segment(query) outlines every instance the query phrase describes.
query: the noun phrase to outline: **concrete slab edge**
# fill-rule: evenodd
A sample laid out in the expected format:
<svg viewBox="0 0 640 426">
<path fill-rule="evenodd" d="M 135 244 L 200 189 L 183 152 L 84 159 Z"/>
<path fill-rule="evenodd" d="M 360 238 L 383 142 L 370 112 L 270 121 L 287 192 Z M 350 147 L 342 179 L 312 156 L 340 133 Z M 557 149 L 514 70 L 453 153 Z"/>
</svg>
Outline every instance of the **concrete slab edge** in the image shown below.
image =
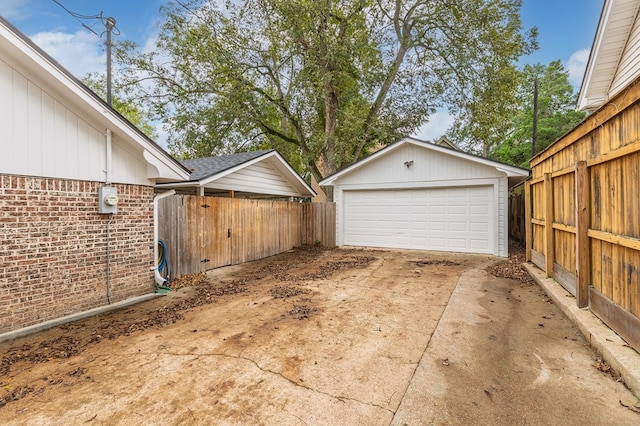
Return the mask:
<svg viewBox="0 0 640 426">
<path fill-rule="evenodd" d="M 99 307 L 47 321 L 20 329 L 0 334 L 0 342 L 11 340 L 35 333 L 67 323 L 79 320 L 119 309 L 159 297 L 165 296 L 163 294 L 152 293 L 131 298 L 115 303 Z"/>
<path fill-rule="evenodd" d="M 551 278 L 546 277 L 545 273 L 533 264 L 525 263 L 522 265 L 536 282 L 545 292 L 552 301 L 560 308 L 563 313 L 581 332 L 598 355 L 616 372 L 621 376 L 626 385 L 636 397 L 640 399 L 640 354 L 628 346 L 625 341 L 606 325 L 587 308 L 582 309 L 577 307 L 574 296 L 565 290 L 561 285 Z"/>
</svg>

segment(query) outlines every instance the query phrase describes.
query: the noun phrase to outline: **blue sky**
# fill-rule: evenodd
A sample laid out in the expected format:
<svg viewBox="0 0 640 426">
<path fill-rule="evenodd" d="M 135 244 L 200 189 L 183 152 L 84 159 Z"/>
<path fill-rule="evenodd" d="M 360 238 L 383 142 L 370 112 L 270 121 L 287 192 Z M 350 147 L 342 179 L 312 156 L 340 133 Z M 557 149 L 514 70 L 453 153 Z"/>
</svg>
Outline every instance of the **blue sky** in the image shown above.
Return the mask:
<svg viewBox="0 0 640 426">
<path fill-rule="evenodd" d="M 105 27 L 96 20 L 77 20 L 52 0 L 0 0 L 0 14 L 73 73 L 80 77 L 91 71 L 105 72 L 104 40 L 84 28 L 82 23 L 92 27 L 96 33 L 101 34 Z M 521 64 L 546 63 L 560 59 L 570 74 L 570 80 L 577 89 L 580 85 L 604 0 L 523 0 L 521 16 L 525 28 L 539 27 L 539 50 L 521 60 Z M 58 0 L 65 8 L 82 15 L 95 15 L 102 12 L 105 17 L 115 17 L 120 34 L 117 39 L 132 39 L 142 46 L 149 44 L 157 34 L 158 8 L 169 0 Z M 415 136 L 429 140 L 439 137 L 453 121 L 446 111 L 439 111 Z M 160 139 L 164 138 L 161 130 Z"/>
</svg>

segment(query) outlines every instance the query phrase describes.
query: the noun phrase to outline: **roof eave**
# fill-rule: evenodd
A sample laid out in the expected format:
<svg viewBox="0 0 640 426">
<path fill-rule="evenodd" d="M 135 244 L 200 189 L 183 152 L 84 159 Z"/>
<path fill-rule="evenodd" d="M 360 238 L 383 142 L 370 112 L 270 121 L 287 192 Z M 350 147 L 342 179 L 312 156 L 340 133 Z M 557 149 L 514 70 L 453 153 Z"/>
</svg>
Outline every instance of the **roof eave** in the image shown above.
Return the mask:
<svg viewBox="0 0 640 426">
<path fill-rule="evenodd" d="M 466 153 L 462 151 L 449 148 L 419 140 L 414 138 L 406 137 L 391 145 L 390 145 L 340 171 L 322 180 L 319 184 L 321 186 L 333 186 L 334 182 L 341 177 L 353 172 L 373 160 L 381 156 L 385 155 L 402 146 L 409 143 L 425 148 L 470 161 L 474 161 L 494 168 L 499 171 L 506 174 L 507 177 L 516 177 L 520 176 L 525 178 L 529 176 L 529 170 L 514 166 Z"/>
<path fill-rule="evenodd" d="M 227 188 L 217 187 L 212 185 L 218 180 L 242 169 L 260 162 L 274 160 L 275 164 L 271 163 L 291 185 L 296 192 L 264 193 L 266 195 L 290 196 L 295 197 L 313 197 L 317 195 L 316 191 L 311 188 L 276 150 L 272 150 L 260 156 L 246 161 L 224 170 L 210 175 L 197 180 L 190 180 L 185 182 L 175 183 L 162 183 L 157 185 L 157 187 L 168 188 L 198 188 L 202 187 L 212 189 L 233 190 L 233 188 Z"/>
<path fill-rule="evenodd" d="M 615 93 L 610 92 L 627 42 L 640 7 L 640 3 L 634 0 L 606 0 L 603 6 L 587 64 L 581 87 L 577 98 L 576 109 L 580 111 L 595 110 L 608 101 Z M 629 3 L 633 9 L 633 14 L 628 11 Z M 619 33 L 625 34 L 621 39 Z"/>
<path fill-rule="evenodd" d="M 48 84 L 63 93 L 65 97 L 72 99 L 77 106 L 93 118 L 102 122 L 113 131 L 118 130 L 120 134 L 126 135 L 129 142 L 137 143 L 143 150 L 156 159 L 153 163 L 147 163 L 158 171 L 163 170 L 169 172 L 167 176 L 157 176 L 149 178 L 188 179 L 190 172 L 175 159 L 103 100 L 25 35 L 4 18 L 0 16 L 0 48 L 4 48 L 10 55 L 20 56 L 19 62 L 35 72 Z M 3 45 L 1 42 L 4 37 L 8 42 Z"/>
<path fill-rule="evenodd" d="M 284 170 L 279 170 L 282 174 L 292 185 L 298 189 L 301 194 L 306 191 L 309 195 L 305 196 L 316 196 L 317 194 L 299 175 L 279 153 L 275 150 L 271 150 L 265 154 L 242 163 L 222 171 L 203 178 L 199 179 L 200 186 L 204 186 L 228 175 L 257 163 L 273 158 L 278 162 L 287 173 L 282 173 Z M 287 178 L 287 174 L 293 178 L 293 179 Z"/>
</svg>

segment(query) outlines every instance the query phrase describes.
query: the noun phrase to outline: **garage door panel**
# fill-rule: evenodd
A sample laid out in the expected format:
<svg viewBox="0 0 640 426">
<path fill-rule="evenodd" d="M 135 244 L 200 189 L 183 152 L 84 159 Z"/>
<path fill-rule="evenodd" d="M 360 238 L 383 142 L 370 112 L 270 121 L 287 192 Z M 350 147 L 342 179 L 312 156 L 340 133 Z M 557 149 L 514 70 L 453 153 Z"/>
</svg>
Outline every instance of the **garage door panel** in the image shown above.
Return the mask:
<svg viewBox="0 0 640 426">
<path fill-rule="evenodd" d="M 368 246 L 466 252 L 491 253 L 493 245 L 492 225 L 493 186 L 478 187 L 371 191 L 344 191 L 344 221 L 343 244 Z"/>
<path fill-rule="evenodd" d="M 450 208 L 449 213 L 453 215 L 466 215 L 468 210 L 468 206 L 466 205 L 451 205 Z"/>
<path fill-rule="evenodd" d="M 468 226 L 467 222 L 452 222 L 454 221 L 450 222 L 450 230 L 453 232 L 465 232 L 468 230 Z"/>
<path fill-rule="evenodd" d="M 447 227 L 447 223 L 443 221 L 430 221 L 429 223 L 430 225 L 428 229 L 435 232 L 440 231 L 446 231 Z"/>
<path fill-rule="evenodd" d="M 471 222 L 470 225 L 470 230 L 471 232 L 484 233 L 488 233 L 489 231 L 489 224 L 485 222 Z"/>
<path fill-rule="evenodd" d="M 475 205 L 475 204 L 470 206 L 470 211 L 472 215 L 488 215 L 489 213 L 489 206 L 487 205 Z"/>
<path fill-rule="evenodd" d="M 477 240 L 471 239 L 470 242 L 470 246 L 472 250 L 482 252 L 489 249 L 488 245 L 486 240 L 482 239 L 483 240 Z"/>
<path fill-rule="evenodd" d="M 450 238 L 450 243 L 449 245 L 454 248 L 463 249 L 467 248 L 467 240 L 464 238 Z"/>
<path fill-rule="evenodd" d="M 428 247 L 430 247 L 429 249 L 433 250 L 446 251 L 447 247 L 447 243 L 446 239 L 442 238 L 440 238 L 432 237 L 428 239 L 429 243 Z"/>
</svg>

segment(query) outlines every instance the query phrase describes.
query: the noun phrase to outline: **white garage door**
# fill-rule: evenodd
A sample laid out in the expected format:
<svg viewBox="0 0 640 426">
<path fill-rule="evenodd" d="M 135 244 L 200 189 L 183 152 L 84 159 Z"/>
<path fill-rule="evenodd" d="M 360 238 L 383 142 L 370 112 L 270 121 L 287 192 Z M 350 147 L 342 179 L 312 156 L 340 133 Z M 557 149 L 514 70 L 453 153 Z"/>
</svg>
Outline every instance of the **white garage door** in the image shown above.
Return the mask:
<svg viewBox="0 0 640 426">
<path fill-rule="evenodd" d="M 344 214 L 343 245 L 418 249 L 444 251 L 478 253 L 494 253 L 494 202 L 493 185 L 472 187 L 402 190 L 344 191 Z"/>
</svg>

